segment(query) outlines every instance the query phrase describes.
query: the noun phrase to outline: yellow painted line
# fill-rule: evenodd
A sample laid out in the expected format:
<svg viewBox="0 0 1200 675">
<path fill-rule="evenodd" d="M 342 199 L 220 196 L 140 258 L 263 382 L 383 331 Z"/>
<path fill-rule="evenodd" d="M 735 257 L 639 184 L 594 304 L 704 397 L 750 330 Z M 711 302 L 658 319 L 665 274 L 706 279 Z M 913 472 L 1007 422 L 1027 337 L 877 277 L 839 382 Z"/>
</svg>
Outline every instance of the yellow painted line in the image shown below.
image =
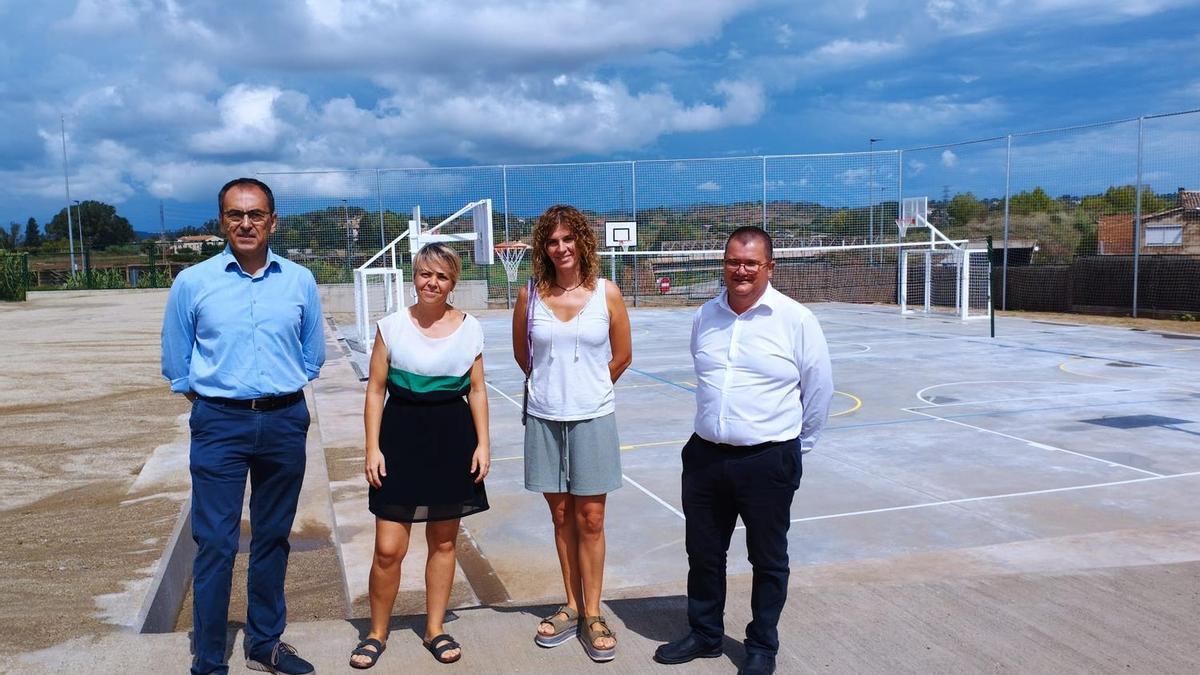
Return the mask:
<svg viewBox="0 0 1200 675">
<path fill-rule="evenodd" d="M 835 417 L 850 414 L 858 410 L 862 407 L 862 403 L 861 399 L 849 393 L 835 390 L 834 394 L 839 394 L 847 397 L 854 401 L 854 406 L 847 410 L 829 415 L 829 417 Z"/>
<path fill-rule="evenodd" d="M 1098 379 L 1114 379 L 1109 377 L 1078 372 L 1067 368 L 1067 364 L 1076 361 L 1083 360 L 1076 357 L 1074 357 L 1059 364 L 1058 369 L 1065 373 L 1073 375 Z"/>
</svg>

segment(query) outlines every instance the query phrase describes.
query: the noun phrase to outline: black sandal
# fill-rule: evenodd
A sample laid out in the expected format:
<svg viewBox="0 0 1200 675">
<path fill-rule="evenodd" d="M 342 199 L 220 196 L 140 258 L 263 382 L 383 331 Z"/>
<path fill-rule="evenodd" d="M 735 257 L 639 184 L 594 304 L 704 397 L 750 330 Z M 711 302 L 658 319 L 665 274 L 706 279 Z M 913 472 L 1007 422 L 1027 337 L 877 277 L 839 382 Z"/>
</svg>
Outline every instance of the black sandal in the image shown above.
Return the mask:
<svg viewBox="0 0 1200 675">
<path fill-rule="evenodd" d="M 443 633 L 423 642 L 423 646 L 430 652 L 439 663 L 450 664 L 458 661 L 461 657 L 461 645 L 458 643 L 448 634 Z M 446 652 L 455 649 L 460 649 L 459 654 L 449 659 L 444 659 L 443 656 Z"/>
<path fill-rule="evenodd" d="M 374 666 L 383 652 L 386 648 L 385 644 L 374 638 L 368 638 L 361 641 L 351 653 L 350 666 L 357 669 L 368 669 Z M 353 658 L 355 656 L 364 656 L 368 658 L 369 662 L 365 664 L 356 663 Z M 370 646 L 376 647 L 374 651 L 365 648 Z"/>
</svg>

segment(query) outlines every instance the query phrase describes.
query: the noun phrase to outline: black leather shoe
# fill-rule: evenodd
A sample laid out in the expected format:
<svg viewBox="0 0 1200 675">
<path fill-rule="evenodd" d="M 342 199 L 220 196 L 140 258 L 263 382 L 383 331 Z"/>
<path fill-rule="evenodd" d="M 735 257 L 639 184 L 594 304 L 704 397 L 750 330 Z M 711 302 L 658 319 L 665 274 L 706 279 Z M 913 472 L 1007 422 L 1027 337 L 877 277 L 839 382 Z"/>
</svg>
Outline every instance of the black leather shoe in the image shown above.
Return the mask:
<svg viewBox="0 0 1200 675">
<path fill-rule="evenodd" d="M 697 658 L 715 658 L 721 656 L 723 652 L 720 644 L 712 647 L 706 646 L 695 633 L 690 633 L 682 639 L 661 645 L 657 648 L 653 657 L 655 661 L 665 664 L 680 664 L 692 661 Z"/>
<path fill-rule="evenodd" d="M 739 672 L 740 675 L 771 675 L 775 672 L 776 664 L 775 656 L 759 653 L 748 653 Z"/>
</svg>

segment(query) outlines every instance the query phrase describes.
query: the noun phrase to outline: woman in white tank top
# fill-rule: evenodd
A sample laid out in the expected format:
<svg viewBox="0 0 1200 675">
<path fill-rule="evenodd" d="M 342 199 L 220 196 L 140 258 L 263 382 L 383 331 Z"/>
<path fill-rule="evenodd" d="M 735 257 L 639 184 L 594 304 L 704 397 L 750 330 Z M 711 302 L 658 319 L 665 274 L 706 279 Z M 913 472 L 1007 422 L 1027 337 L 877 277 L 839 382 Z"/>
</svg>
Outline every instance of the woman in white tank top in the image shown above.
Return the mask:
<svg viewBox="0 0 1200 675">
<path fill-rule="evenodd" d="M 629 319 L 618 286 L 597 277 L 596 237 L 585 216 L 572 206 L 552 206 L 539 219 L 533 231 L 533 294 L 522 288 L 514 309 L 513 342 L 515 359 L 529 377 L 525 439 L 525 488 L 543 493 L 550 510 L 567 602 L 538 624 L 535 642 L 544 647 L 558 646 L 584 631 L 583 644 L 589 656 L 599 662 L 613 659 L 617 641 L 600 610 L 605 546 L 604 519 L 607 493 L 621 486 L 620 457 L 614 410 L 613 385 L 632 361 Z"/>
</svg>

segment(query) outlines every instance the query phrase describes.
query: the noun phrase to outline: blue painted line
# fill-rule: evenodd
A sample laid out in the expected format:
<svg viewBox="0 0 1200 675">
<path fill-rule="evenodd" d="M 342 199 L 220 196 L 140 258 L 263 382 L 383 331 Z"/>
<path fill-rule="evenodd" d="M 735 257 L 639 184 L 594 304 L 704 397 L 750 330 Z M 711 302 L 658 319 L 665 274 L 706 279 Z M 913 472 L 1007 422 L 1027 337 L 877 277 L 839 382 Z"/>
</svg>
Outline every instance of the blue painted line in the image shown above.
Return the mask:
<svg viewBox="0 0 1200 675">
<path fill-rule="evenodd" d="M 627 368 L 627 370 L 632 371 L 640 375 L 672 386 L 691 393 L 695 392 L 695 388 L 686 386 L 677 382 L 631 367 Z"/>
</svg>

